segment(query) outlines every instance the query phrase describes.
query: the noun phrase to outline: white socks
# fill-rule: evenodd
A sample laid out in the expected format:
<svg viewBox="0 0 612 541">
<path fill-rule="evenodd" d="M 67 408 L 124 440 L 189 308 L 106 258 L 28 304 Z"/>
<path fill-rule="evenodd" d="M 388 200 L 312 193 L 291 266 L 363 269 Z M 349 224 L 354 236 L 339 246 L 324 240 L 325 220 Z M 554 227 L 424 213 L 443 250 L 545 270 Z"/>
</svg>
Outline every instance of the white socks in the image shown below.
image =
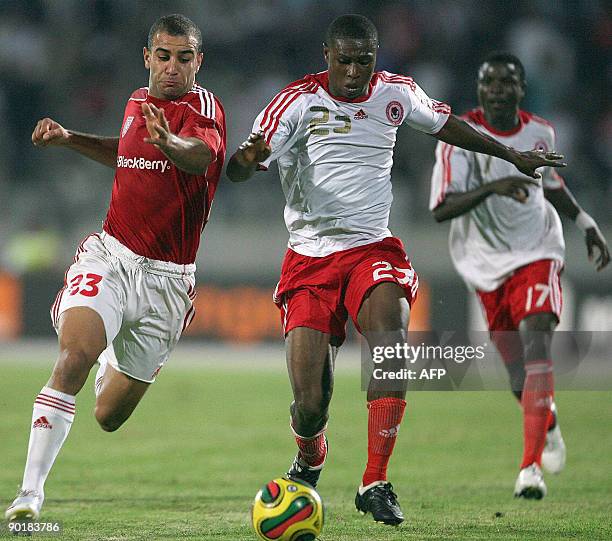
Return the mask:
<svg viewBox="0 0 612 541">
<path fill-rule="evenodd" d="M 74 418 L 75 408 L 75 396 L 64 393 L 44 386 L 34 403 L 28 452 L 22 487 L 25 490 L 36 490 L 42 495 L 45 481 L 61 447 L 68 434 Z"/>
</svg>

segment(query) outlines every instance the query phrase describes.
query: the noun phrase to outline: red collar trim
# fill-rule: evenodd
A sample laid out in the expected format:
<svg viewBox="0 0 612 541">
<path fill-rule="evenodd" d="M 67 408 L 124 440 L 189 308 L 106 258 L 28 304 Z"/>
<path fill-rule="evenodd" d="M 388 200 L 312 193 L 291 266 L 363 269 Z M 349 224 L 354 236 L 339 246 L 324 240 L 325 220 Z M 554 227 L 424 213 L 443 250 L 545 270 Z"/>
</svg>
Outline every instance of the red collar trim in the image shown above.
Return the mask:
<svg viewBox="0 0 612 541">
<path fill-rule="evenodd" d="M 368 87 L 368 91 L 365 95 L 352 99 L 333 95 L 329 88 L 329 80 L 328 71 L 323 71 L 312 76 L 333 99 L 338 101 L 352 103 L 360 103 L 368 100 L 369 99 L 378 80 L 378 72 L 374 73 Z"/>
<path fill-rule="evenodd" d="M 478 108 L 471 111 L 467 116 L 476 123 L 481 125 L 487 129 L 490 132 L 496 135 L 503 136 L 511 136 L 521 131 L 525 124 L 529 123 L 531 116 L 526 112 L 519 109 L 518 117 L 519 121 L 517 126 L 509 130 L 499 130 L 488 123 L 485 116 L 482 108 Z"/>
</svg>

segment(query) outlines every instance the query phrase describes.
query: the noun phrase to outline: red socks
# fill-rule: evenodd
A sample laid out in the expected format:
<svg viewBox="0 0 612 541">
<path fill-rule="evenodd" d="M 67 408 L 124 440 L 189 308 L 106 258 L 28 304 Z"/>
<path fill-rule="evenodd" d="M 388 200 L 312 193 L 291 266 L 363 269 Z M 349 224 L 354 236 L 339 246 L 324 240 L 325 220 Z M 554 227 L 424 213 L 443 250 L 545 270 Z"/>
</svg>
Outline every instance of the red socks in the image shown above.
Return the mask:
<svg viewBox="0 0 612 541">
<path fill-rule="evenodd" d="M 311 437 L 303 437 L 297 434 L 292 428 L 299 451 L 299 458 L 310 467 L 317 467 L 322 465 L 325 460 L 327 452 L 327 446 L 325 442 L 325 435 L 326 426 L 320 432 Z"/>
<path fill-rule="evenodd" d="M 368 402 L 369 413 L 368 418 L 368 462 L 362 480 L 362 486 L 366 486 L 376 481 L 385 481 L 388 463 L 394 447 L 407 401 L 397 398 L 386 397 Z"/>
<path fill-rule="evenodd" d="M 522 402 L 524 421 L 524 451 L 523 460 L 520 467 L 524 468 L 534 463 L 541 464 L 541 457 L 545 444 L 547 430 L 552 420 L 553 414 L 550 409 L 553 399 L 553 368 L 551 360 L 537 360 L 525 364 L 526 376 L 522 396 Z"/>
</svg>

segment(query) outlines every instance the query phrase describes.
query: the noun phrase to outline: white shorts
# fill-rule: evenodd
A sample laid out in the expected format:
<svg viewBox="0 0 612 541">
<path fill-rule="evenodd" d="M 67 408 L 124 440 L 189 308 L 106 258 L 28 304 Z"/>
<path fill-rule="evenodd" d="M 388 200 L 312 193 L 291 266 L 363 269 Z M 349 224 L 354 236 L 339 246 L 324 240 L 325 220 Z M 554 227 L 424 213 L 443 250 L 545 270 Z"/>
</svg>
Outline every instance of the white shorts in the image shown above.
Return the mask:
<svg viewBox="0 0 612 541">
<path fill-rule="evenodd" d="M 57 332 L 59 317 L 65 310 L 75 307 L 88 307 L 97 312 L 103 320 L 106 336 L 107 347 L 101 355 L 115 369 L 137 380 L 152 383 L 185 329 L 191 321 L 195 313 L 193 302 L 195 298 L 195 265 L 184 265 L 154 260 L 137 255 L 105 232 L 91 235 L 82 242 L 77 250 L 73 263 L 66 272 L 64 286 L 59 292 L 51 309 L 51 318 Z"/>
</svg>

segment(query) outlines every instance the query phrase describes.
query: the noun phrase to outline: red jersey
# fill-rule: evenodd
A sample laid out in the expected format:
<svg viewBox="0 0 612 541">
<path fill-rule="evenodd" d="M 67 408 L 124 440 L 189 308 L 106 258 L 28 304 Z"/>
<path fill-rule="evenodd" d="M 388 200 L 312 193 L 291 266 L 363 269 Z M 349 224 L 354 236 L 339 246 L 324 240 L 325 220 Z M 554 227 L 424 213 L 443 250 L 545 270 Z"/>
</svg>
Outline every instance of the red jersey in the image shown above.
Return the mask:
<svg viewBox="0 0 612 541">
<path fill-rule="evenodd" d="M 181 264 L 194 263 L 202 231 L 208 219 L 225 158 L 226 146 L 225 116 L 221 103 L 212 93 L 196 84 L 191 91 L 176 100 L 168 101 L 149 96 L 147 88 L 138 89 L 131 96 L 126 106 L 118 147 L 117 164 L 110 205 L 103 229 L 135 253 L 149 258 Z M 149 136 L 141 108 L 143 102 L 151 103 L 163 109 L 172 133 L 185 138 L 194 137 L 203 141 L 210 149 L 212 160 L 204 175 L 193 175 L 179 169 L 154 145 L 142 141 Z"/>
</svg>

